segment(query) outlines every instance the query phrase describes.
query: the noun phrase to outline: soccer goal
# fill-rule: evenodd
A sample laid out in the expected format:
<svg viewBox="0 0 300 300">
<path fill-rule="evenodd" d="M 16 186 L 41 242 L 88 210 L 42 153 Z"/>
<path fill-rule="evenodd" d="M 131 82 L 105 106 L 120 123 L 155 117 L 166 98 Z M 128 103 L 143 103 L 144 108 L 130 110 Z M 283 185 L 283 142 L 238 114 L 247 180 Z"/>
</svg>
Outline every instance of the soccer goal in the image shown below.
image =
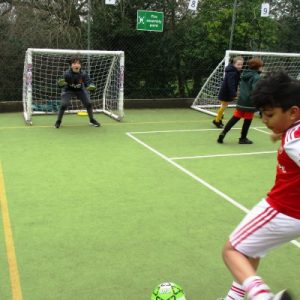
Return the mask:
<svg viewBox="0 0 300 300">
<path fill-rule="evenodd" d="M 292 78 L 300 79 L 300 54 L 292 53 L 283 53 L 261 52 L 237 51 L 227 50 L 225 56 L 208 78 L 195 99 L 191 107 L 196 110 L 215 116 L 217 109 L 219 106 L 218 94 L 222 83 L 225 68 L 231 61 L 234 56 L 242 56 L 245 62 L 243 67 L 245 68 L 248 60 L 254 57 L 257 57 L 263 60 L 264 64 L 263 70 L 263 74 L 271 71 L 282 70 L 286 71 Z M 233 107 L 237 104 L 233 102 L 229 106 Z"/>
<path fill-rule="evenodd" d="M 124 114 L 123 104 L 124 92 L 124 51 L 118 51 L 75 50 L 53 49 L 39 49 L 29 48 L 26 52 L 24 64 L 23 83 L 23 93 L 22 98 L 23 102 L 24 116 L 26 123 L 32 124 L 32 116 L 36 114 L 54 114 L 59 110 L 60 104 L 61 90 L 58 86 L 58 79 L 62 78 L 65 71 L 70 68 L 69 63 L 70 58 L 75 55 L 81 58 L 82 64 L 82 69 L 88 73 L 92 81 L 96 86 L 95 92 L 90 92 L 90 97 L 93 107 L 94 112 L 101 112 L 119 121 L 123 118 Z M 69 108 L 65 113 L 74 113 L 85 110 L 80 101 L 76 99 L 71 99 Z"/>
</svg>

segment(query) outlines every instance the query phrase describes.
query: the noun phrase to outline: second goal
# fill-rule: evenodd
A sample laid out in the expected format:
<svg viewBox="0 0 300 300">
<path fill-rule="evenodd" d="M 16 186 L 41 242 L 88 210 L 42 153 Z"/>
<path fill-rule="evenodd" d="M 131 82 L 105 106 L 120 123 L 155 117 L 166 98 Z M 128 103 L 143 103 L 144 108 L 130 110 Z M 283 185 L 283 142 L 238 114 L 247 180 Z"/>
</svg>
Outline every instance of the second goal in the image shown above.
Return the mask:
<svg viewBox="0 0 300 300">
<path fill-rule="evenodd" d="M 221 86 L 224 75 L 225 68 L 235 56 L 242 56 L 245 62 L 243 67 L 245 68 L 248 60 L 254 57 L 261 58 L 264 64 L 263 69 L 263 74 L 269 72 L 282 70 L 288 73 L 292 77 L 296 79 L 300 79 L 300 54 L 294 53 L 282 53 L 262 52 L 238 51 L 226 50 L 225 56 L 208 78 L 200 90 L 191 107 L 196 110 L 215 116 L 218 108 L 220 104 L 218 98 L 219 90 Z M 233 102 L 229 106 L 234 107 L 236 102 Z"/>
</svg>

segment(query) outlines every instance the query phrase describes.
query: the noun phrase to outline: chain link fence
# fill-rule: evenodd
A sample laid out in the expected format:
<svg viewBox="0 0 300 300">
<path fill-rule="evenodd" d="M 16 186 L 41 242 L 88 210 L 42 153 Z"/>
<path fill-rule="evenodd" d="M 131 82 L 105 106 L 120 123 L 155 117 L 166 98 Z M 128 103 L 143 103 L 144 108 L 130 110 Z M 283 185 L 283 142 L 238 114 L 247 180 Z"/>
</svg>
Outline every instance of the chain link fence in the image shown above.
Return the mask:
<svg viewBox="0 0 300 300">
<path fill-rule="evenodd" d="M 73 24 L 69 32 L 67 26 L 58 34 L 61 29 L 61 24 L 55 24 L 50 28 L 46 27 L 41 15 L 36 12 L 32 15 L 29 6 L 26 10 L 22 5 L 15 12 L 16 21 L 12 22 L 11 17 L 14 13 L 4 15 L 0 21 L 0 37 L 2 41 L 0 48 L 1 53 L 0 60 L 1 65 L 0 72 L 0 101 L 22 101 L 22 89 L 23 67 L 26 48 L 51 48 L 74 49 L 87 49 L 88 44 L 94 50 L 121 50 L 125 52 L 125 74 L 124 95 L 125 99 L 159 99 L 163 98 L 182 99 L 195 97 L 204 81 L 222 57 L 227 44 L 222 45 L 218 51 L 202 57 L 198 54 L 201 49 L 193 48 L 201 41 L 202 37 L 196 33 L 196 37 L 189 36 L 189 23 L 192 19 L 185 20 L 182 16 L 175 15 L 179 10 L 179 2 L 170 1 L 178 4 L 171 8 L 161 7 L 156 9 L 165 10 L 164 27 L 163 32 L 141 31 L 136 29 L 137 16 L 135 7 L 127 7 L 127 10 L 116 7 L 103 6 L 103 1 L 94 1 L 93 5 L 90 34 L 88 38 L 88 26 L 85 17 L 80 17 L 81 22 L 76 30 Z M 166 5 L 168 1 L 160 2 Z M 21 19 L 17 14 L 23 14 Z M 152 9 L 150 4 L 147 9 Z"/>
<path fill-rule="evenodd" d="M 108 40 L 106 45 L 102 47 L 94 47 L 94 49 L 117 50 L 123 50 L 125 53 L 125 70 L 124 95 L 125 99 L 145 99 L 168 98 L 191 98 L 196 96 L 204 80 L 211 72 L 219 61 L 217 59 L 209 64 L 195 61 L 195 63 L 187 62 L 181 57 L 180 52 L 174 56 L 163 33 L 143 32 L 139 32 L 134 36 Z M 19 54 L 11 53 L 7 53 L 0 57 L 0 75 L 2 79 L 0 85 L 0 101 L 20 101 L 22 96 L 23 64 L 26 50 L 22 49 Z"/>
<path fill-rule="evenodd" d="M 188 10 L 189 0 L 118 0 L 116 5 L 105 5 L 105 0 L 81 1 L 76 0 L 44 1 L 15 0 L 15 1 L 1 1 L 0 6 L 0 65 L 0 101 L 21 101 L 24 57 L 27 48 L 86 49 L 89 45 L 92 50 L 123 50 L 125 54 L 125 99 L 180 99 L 195 98 L 206 79 L 222 59 L 228 46 L 232 19 L 232 0 L 201 0 L 196 11 Z M 298 52 L 300 45 L 296 38 L 291 45 L 283 37 L 289 37 L 288 32 L 296 32 L 295 23 L 298 19 L 293 17 L 290 30 L 290 14 L 280 14 L 275 18 L 259 18 L 261 0 L 252 0 L 238 6 L 236 28 L 233 46 L 235 50 L 278 51 L 286 51 L 282 47 L 287 45 L 289 52 Z M 142 31 L 136 29 L 137 13 L 139 9 L 151 11 L 160 11 L 164 13 L 163 32 Z M 294 14 L 300 13 L 299 8 L 294 5 Z M 280 19 L 289 21 L 279 27 Z M 284 29 L 284 36 L 280 36 L 279 31 Z M 87 7 L 87 2 L 91 2 L 91 8 Z M 272 1 L 282 5 L 282 1 Z M 293 0 L 287 0 L 288 4 Z"/>
</svg>

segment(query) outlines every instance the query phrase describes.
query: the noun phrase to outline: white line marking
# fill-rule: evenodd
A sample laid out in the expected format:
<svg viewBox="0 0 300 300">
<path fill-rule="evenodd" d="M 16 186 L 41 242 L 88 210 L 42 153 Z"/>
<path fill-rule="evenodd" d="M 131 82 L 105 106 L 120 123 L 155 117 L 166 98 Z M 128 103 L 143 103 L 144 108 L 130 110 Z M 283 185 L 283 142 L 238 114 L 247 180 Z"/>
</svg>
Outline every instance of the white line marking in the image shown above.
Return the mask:
<svg viewBox="0 0 300 300">
<path fill-rule="evenodd" d="M 299 248 L 300 248 L 300 242 L 299 242 L 296 240 L 292 240 L 291 243 L 292 243 Z"/>
<path fill-rule="evenodd" d="M 260 132 L 265 133 L 269 135 L 270 135 L 270 132 L 269 132 L 265 130 L 260 129 L 260 127 L 254 127 L 253 129 Z"/>
<path fill-rule="evenodd" d="M 169 130 L 153 131 L 149 131 L 133 132 L 130 133 L 134 134 L 145 134 L 162 133 L 172 133 L 177 132 L 175 133 L 184 132 L 192 132 L 215 131 L 220 131 L 220 129 L 216 128 L 212 128 L 210 129 L 187 129 Z M 242 129 L 240 128 L 233 128 L 236 129 Z"/>
<path fill-rule="evenodd" d="M 221 129 L 217 128 L 209 128 L 205 129 L 181 129 L 167 130 L 149 131 L 145 131 L 129 132 L 132 134 L 149 134 L 162 133 L 166 133 L 183 132 L 196 132 L 213 131 L 221 131 Z M 262 130 L 258 130 L 260 128 L 266 129 L 266 127 L 255 127 L 251 128 L 250 126 L 250 129 L 253 129 L 260 131 Z M 230 130 L 240 130 L 243 128 L 237 127 L 233 128 Z M 270 132 L 261 131 L 265 133 L 269 133 Z"/>
<path fill-rule="evenodd" d="M 198 182 L 206 187 L 213 192 L 220 196 L 228 202 L 246 213 L 250 212 L 249 211 L 248 209 L 239 203 L 235 200 L 219 190 L 208 183 L 202 179 L 186 169 L 163 154 L 157 150 L 142 141 L 133 135 L 135 133 L 131 132 L 132 133 L 128 132 L 125 134 L 138 143 L 157 155 L 174 166 L 175 167 Z M 294 240 L 290 242 L 300 248 L 300 243 Z"/>
<path fill-rule="evenodd" d="M 245 212 L 248 212 L 248 209 L 243 206 L 236 201 L 214 187 L 205 181 L 186 169 L 181 166 L 166 156 L 147 144 L 142 141 L 136 137 L 131 133 L 128 132 L 127 135 L 134 140 L 149 150 L 168 162 L 183 172 L 211 190 L 215 193 L 219 195 L 232 204 L 240 209 Z"/>
<path fill-rule="evenodd" d="M 169 159 L 174 160 L 179 160 L 192 159 L 205 158 L 222 157 L 239 156 L 257 155 L 264 154 L 270 154 L 277 153 L 277 151 L 261 151 L 263 152 L 259 152 L 241 153 L 234 153 L 224 154 L 206 155 L 191 156 L 183 157 L 172 157 Z"/>
</svg>

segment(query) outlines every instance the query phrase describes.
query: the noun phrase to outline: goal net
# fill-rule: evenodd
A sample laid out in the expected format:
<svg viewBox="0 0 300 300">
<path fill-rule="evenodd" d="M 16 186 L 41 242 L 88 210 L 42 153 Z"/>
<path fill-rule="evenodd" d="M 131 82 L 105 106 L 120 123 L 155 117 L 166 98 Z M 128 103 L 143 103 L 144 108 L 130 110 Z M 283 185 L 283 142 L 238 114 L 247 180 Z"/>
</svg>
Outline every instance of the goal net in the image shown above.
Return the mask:
<svg viewBox="0 0 300 300">
<path fill-rule="evenodd" d="M 263 74 L 272 71 L 283 70 L 289 74 L 292 78 L 300 79 L 300 54 L 290 53 L 281 53 L 261 52 L 239 51 L 235 51 L 227 50 L 225 56 L 208 78 L 195 99 L 191 107 L 196 110 L 215 116 L 220 103 L 218 99 L 219 90 L 221 86 L 224 75 L 225 68 L 235 56 L 242 56 L 244 59 L 244 69 L 247 65 L 247 61 L 254 57 L 260 58 L 264 63 Z M 234 107 L 237 103 L 231 102 L 229 106 Z"/>
<path fill-rule="evenodd" d="M 73 50 L 51 49 L 39 49 L 29 48 L 26 52 L 24 64 L 23 83 L 23 93 L 22 98 L 23 102 L 24 116 L 26 123 L 32 124 L 32 116 L 36 114 L 53 114 L 58 112 L 60 106 L 61 90 L 58 85 L 58 80 L 63 77 L 65 71 L 70 68 L 69 61 L 72 56 L 77 56 L 81 59 L 82 67 L 89 75 L 96 87 L 95 91 L 90 93 L 90 98 L 94 112 L 102 112 L 111 117 L 117 120 L 121 120 L 124 116 L 123 103 L 124 63 L 124 51 L 118 51 Z M 74 98 L 70 100 L 70 104 L 66 113 L 75 113 L 85 109 L 80 101 Z"/>
</svg>

